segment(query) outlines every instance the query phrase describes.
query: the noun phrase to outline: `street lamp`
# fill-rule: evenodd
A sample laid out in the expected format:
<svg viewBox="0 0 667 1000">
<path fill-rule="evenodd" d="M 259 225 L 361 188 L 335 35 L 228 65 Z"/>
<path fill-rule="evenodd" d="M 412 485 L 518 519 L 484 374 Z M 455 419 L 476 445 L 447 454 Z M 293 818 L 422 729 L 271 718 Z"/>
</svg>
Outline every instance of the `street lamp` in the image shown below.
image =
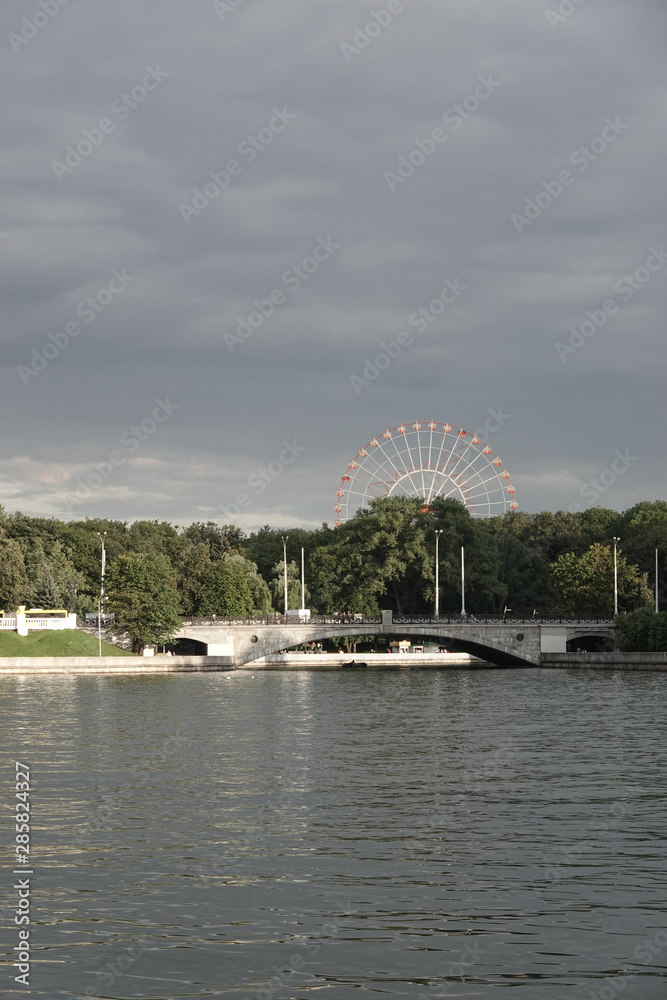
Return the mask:
<svg viewBox="0 0 667 1000">
<path fill-rule="evenodd" d="M 435 530 L 435 617 L 439 617 L 439 536 L 443 533 L 443 529 Z"/>
<path fill-rule="evenodd" d="M 104 596 L 104 587 L 105 565 L 106 560 L 105 551 L 105 539 L 107 532 L 102 533 L 98 532 L 95 533 L 101 538 L 102 549 L 101 560 L 101 581 L 100 596 L 98 602 L 98 654 L 101 658 L 102 653 L 101 638 L 101 626 L 102 604 Z"/>
<path fill-rule="evenodd" d="M 289 535 L 282 537 L 284 552 L 284 611 L 285 617 L 287 617 L 288 603 L 288 588 L 287 565 L 287 553 L 286 546 Z"/>
<path fill-rule="evenodd" d="M 465 601 L 465 564 L 464 547 L 461 545 L 461 600 L 462 604 L 461 611 L 461 616 L 466 616 Z"/>
<path fill-rule="evenodd" d="M 618 616 L 618 579 L 617 556 L 617 543 L 620 542 L 620 537 L 613 536 L 614 548 L 614 617 Z"/>
</svg>

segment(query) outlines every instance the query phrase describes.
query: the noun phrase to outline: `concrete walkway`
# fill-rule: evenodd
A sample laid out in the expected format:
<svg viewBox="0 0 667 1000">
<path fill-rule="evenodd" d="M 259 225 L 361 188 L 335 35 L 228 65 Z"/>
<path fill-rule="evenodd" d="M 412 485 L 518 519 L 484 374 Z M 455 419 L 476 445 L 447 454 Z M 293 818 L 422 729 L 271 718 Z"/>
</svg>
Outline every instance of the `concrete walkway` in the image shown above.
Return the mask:
<svg viewBox="0 0 667 1000">
<path fill-rule="evenodd" d="M 225 657 L 205 656 L 175 656 L 157 655 L 152 657 L 130 656 L 85 657 L 22 657 L 0 658 L 0 675 L 55 674 L 146 674 L 182 672 L 229 671 L 235 669 L 227 664 Z"/>
</svg>

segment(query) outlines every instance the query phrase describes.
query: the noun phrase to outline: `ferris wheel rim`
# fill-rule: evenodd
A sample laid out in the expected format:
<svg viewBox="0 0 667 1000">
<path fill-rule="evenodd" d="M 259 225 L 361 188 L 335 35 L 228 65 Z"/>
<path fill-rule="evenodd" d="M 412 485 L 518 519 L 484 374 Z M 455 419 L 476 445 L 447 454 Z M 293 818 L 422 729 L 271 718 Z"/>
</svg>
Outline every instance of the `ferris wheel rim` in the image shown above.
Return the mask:
<svg viewBox="0 0 667 1000">
<path fill-rule="evenodd" d="M 374 499 L 399 495 L 419 497 L 428 503 L 437 497 L 457 495 L 471 515 L 477 517 L 491 516 L 518 508 L 510 475 L 499 457 L 482 438 L 448 422 L 417 420 L 387 428 L 360 448 L 342 476 L 335 507 L 337 526 L 349 520 L 356 511 Z M 437 455 L 434 464 L 434 436 Z M 405 490 L 405 483 L 410 483 L 411 490 Z M 396 442 L 403 442 L 403 450 Z"/>
</svg>

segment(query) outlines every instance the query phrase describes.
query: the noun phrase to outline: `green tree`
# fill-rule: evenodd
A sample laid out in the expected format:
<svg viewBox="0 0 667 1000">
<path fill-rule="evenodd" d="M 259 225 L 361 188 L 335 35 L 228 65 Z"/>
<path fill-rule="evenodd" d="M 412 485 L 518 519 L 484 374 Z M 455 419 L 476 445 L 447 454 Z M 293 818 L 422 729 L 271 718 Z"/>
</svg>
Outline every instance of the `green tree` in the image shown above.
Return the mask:
<svg viewBox="0 0 667 1000">
<path fill-rule="evenodd" d="M 300 569 L 295 561 L 288 561 L 287 566 L 288 598 L 288 609 L 301 609 L 301 586 Z M 281 614 L 284 609 L 284 561 L 280 561 L 273 568 L 270 590 L 274 606 L 280 609 Z M 306 605 L 308 608 L 309 591 L 306 587 Z"/>
<path fill-rule="evenodd" d="M 648 647 L 648 634 L 652 613 L 647 607 L 630 612 L 621 612 L 614 621 L 615 639 L 618 649 L 625 652 L 646 651 Z"/>
<path fill-rule="evenodd" d="M 105 587 L 107 595 L 105 610 L 114 613 L 119 627 L 127 629 L 132 637 L 134 647 L 140 649 L 147 645 L 168 642 L 181 625 L 179 596 L 175 587 L 175 575 L 165 555 L 150 555 L 146 553 L 129 553 L 119 556 L 110 563 L 106 576 Z"/>
<path fill-rule="evenodd" d="M 219 525 L 214 522 L 196 522 L 184 529 L 183 536 L 195 544 L 200 542 L 206 545 L 209 550 L 210 559 L 215 562 L 235 551 L 241 551 L 245 541 L 245 536 L 242 530 L 234 525 Z"/>
<path fill-rule="evenodd" d="M 665 556 L 667 552 L 667 501 L 657 500 L 652 502 L 642 501 L 623 514 L 621 527 L 616 533 L 622 538 L 624 550 L 630 560 L 638 564 L 642 572 L 648 573 L 648 577 L 653 583 L 655 575 L 655 549 L 659 550 L 660 577 L 659 582 L 659 593 L 661 604 L 665 599 L 665 578 L 664 574 Z"/>
<path fill-rule="evenodd" d="M 60 608 L 62 603 L 61 596 L 55 584 L 50 570 L 47 565 L 42 568 L 41 575 L 33 596 L 34 606 L 47 610 L 52 610 Z"/>
<path fill-rule="evenodd" d="M 30 586 L 22 552 L 19 544 L 15 539 L 7 537 L 4 533 L 0 522 L 0 610 L 15 611 L 19 605 L 27 603 Z"/>
<path fill-rule="evenodd" d="M 602 616 L 613 614 L 614 576 L 613 555 L 610 547 L 595 543 L 580 557 L 573 552 L 560 556 L 552 566 L 552 577 L 557 589 L 559 604 L 556 610 L 563 614 Z M 641 575 L 637 566 L 628 564 L 624 556 L 619 553 L 617 558 L 619 607 L 626 609 L 636 603 L 638 593 L 641 589 L 642 601 L 648 604 L 654 599 L 645 576 Z"/>
<path fill-rule="evenodd" d="M 348 603 L 342 598 L 341 578 L 341 569 L 339 555 L 332 542 L 329 546 L 322 545 L 317 547 L 310 556 L 308 568 L 311 597 L 311 608 L 316 613 L 329 613 L 346 608 Z M 284 602 L 280 603 L 276 601 L 276 607 L 282 607 Z"/>
<path fill-rule="evenodd" d="M 192 541 L 189 536 L 183 538 L 183 544 L 177 569 L 178 581 L 178 588 L 181 599 L 182 610 L 185 615 L 191 615 L 199 613 L 204 593 L 214 565 L 211 560 L 210 549 L 206 543 L 201 541 Z"/>
<path fill-rule="evenodd" d="M 503 515 L 478 522 L 482 536 L 488 536 L 490 544 L 495 544 L 498 562 L 498 581 L 502 589 L 496 611 L 509 604 L 516 614 L 532 614 L 534 609 L 543 614 L 551 612 L 556 604 L 556 595 L 551 578 L 549 558 L 542 546 L 535 544 L 533 516 L 522 512 L 512 511 Z"/>
<path fill-rule="evenodd" d="M 233 565 L 237 565 L 241 568 L 251 594 L 253 612 L 262 615 L 272 614 L 273 610 L 270 587 L 258 572 L 256 564 L 239 554 L 233 553 L 226 557 L 225 561 Z"/>
<path fill-rule="evenodd" d="M 455 613 L 461 610 L 461 547 L 465 549 L 466 611 L 476 613 L 501 611 L 507 595 L 507 587 L 501 579 L 501 559 L 496 539 L 488 530 L 485 521 L 473 518 L 461 502 L 450 498 L 437 498 L 429 504 L 432 514 L 425 522 L 427 548 L 435 549 L 435 530 L 442 530 L 439 540 L 440 574 L 440 608 L 442 613 Z M 422 588 L 429 610 L 433 604 L 435 587 L 435 565 L 432 557 L 427 561 L 426 586 Z"/>
<path fill-rule="evenodd" d="M 249 585 L 244 567 L 235 562 L 221 560 L 215 564 L 208 578 L 202 597 L 200 608 L 200 613 L 204 615 L 218 614 L 239 617 L 246 617 L 251 615 L 254 609 L 252 592 Z"/>
<path fill-rule="evenodd" d="M 287 548 L 288 561 L 294 560 L 300 563 L 300 552 L 303 546 L 305 553 L 307 582 L 311 583 L 311 573 L 310 562 L 312 554 L 316 548 L 333 544 L 337 532 L 323 524 L 321 529 L 309 530 L 293 527 L 289 529 L 273 529 L 266 525 L 256 532 L 252 533 L 244 543 L 244 556 L 256 564 L 259 573 L 270 585 L 273 578 L 276 564 L 282 561 L 284 555 L 283 544 L 283 536 L 288 535 Z M 282 608 L 282 600 L 276 607 Z"/>
</svg>

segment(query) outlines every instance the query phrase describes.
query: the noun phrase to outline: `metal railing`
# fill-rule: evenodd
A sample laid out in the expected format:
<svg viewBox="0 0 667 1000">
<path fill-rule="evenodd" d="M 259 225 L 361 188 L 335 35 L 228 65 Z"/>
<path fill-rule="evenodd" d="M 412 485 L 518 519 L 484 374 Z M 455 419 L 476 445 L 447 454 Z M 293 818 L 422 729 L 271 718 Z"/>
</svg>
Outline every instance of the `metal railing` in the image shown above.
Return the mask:
<svg viewBox="0 0 667 1000">
<path fill-rule="evenodd" d="M 576 616 L 551 616 L 545 615 L 525 616 L 500 613 L 496 614 L 407 615 L 392 615 L 392 625 L 464 625 L 505 624 L 510 626 L 519 625 L 573 625 L 614 627 L 614 618 L 600 618 Z M 292 626 L 325 625 L 347 625 L 361 626 L 382 624 L 382 616 L 348 612 L 311 615 L 307 621 L 276 614 L 265 616 L 241 617 L 219 615 L 207 617 L 183 617 L 183 627 L 208 626 L 206 627 L 288 625 Z"/>
<path fill-rule="evenodd" d="M 287 618 L 283 615 L 277 614 L 261 617 L 256 616 L 247 618 L 218 615 L 204 618 L 200 617 L 184 617 L 182 621 L 183 627 L 209 626 L 258 626 L 277 625 L 306 626 L 314 624 L 339 625 L 381 625 L 382 621 L 381 615 L 370 616 L 356 613 L 332 613 L 320 615 L 312 615 L 306 620 L 291 617 Z"/>
<path fill-rule="evenodd" d="M 443 615 L 439 616 L 427 615 L 393 616 L 393 625 L 481 625 L 485 624 L 528 625 L 567 625 L 606 626 L 613 627 L 614 622 L 613 618 L 605 619 L 586 617 L 549 616 L 545 615 L 526 616 L 506 614 L 491 614 Z"/>
</svg>

